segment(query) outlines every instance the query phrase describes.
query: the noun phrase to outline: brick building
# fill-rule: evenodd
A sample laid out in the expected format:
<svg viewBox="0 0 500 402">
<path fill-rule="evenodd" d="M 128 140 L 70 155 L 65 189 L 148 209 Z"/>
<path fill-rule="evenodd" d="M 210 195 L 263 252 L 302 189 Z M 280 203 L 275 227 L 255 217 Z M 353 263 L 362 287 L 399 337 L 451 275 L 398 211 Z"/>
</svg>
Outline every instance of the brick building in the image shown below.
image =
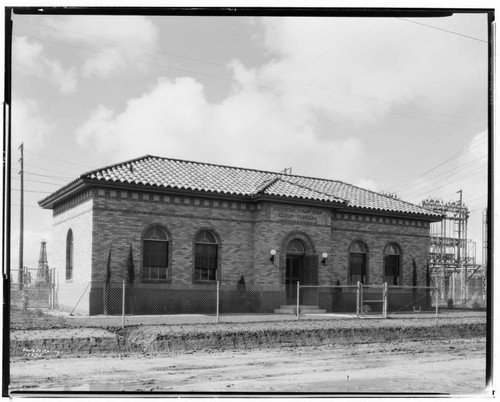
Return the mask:
<svg viewBox="0 0 500 402">
<path fill-rule="evenodd" d="M 172 313 L 181 302 L 183 312 L 201 310 L 208 292 L 212 295 L 216 281 L 236 286 L 244 280 L 256 312 L 271 312 L 281 304 L 294 302 L 297 281 L 303 284 L 380 284 L 387 281 L 389 285 L 425 286 L 430 242 L 430 223 L 442 219 L 436 213 L 406 202 L 338 181 L 148 156 L 87 172 L 38 203 L 41 207 L 53 210 L 54 241 L 57 245 L 53 259 L 59 273 L 58 301 L 61 307 L 72 308 L 78 303 L 78 311 L 102 315 L 102 288 L 107 279 L 107 265 L 110 254 L 111 283 L 129 279 L 127 260 L 132 252 L 134 289 L 143 306 L 134 312 Z M 329 295 L 325 293 L 322 304 L 331 305 Z M 237 311 L 238 300 L 226 304 Z"/>
</svg>

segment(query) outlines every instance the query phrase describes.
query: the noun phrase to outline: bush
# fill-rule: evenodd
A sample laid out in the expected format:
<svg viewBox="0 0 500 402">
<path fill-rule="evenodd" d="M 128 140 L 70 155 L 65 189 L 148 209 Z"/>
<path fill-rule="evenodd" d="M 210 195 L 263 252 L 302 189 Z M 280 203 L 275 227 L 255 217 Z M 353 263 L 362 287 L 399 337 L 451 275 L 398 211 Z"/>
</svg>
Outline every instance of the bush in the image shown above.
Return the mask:
<svg viewBox="0 0 500 402">
<path fill-rule="evenodd" d="M 475 312 L 476 311 L 482 310 L 482 309 L 478 301 L 477 300 L 472 303 L 472 308 Z"/>
<path fill-rule="evenodd" d="M 448 299 L 447 304 L 448 308 L 452 309 L 454 306 L 454 304 L 453 299 L 449 298 L 451 299 Z"/>
</svg>

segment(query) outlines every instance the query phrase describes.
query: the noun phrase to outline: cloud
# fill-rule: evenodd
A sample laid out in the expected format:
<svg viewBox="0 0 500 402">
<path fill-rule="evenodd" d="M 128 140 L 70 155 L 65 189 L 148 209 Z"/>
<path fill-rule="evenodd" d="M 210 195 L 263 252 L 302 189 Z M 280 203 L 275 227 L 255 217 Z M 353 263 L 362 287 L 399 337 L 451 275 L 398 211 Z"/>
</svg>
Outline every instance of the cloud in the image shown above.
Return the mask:
<svg viewBox="0 0 500 402">
<path fill-rule="evenodd" d="M 12 120 L 11 124 L 12 130 L 12 140 L 14 144 L 18 144 L 22 142 L 29 143 L 32 149 L 37 149 L 42 147 L 47 142 L 47 138 L 53 127 L 53 125 L 44 118 L 41 113 L 37 102 L 29 99 L 24 100 L 20 99 L 15 99 L 12 104 Z"/>
<path fill-rule="evenodd" d="M 228 95 L 216 103 L 208 102 L 202 83 L 188 77 L 172 80 L 163 79 L 140 97 L 129 100 L 123 111 L 101 104 L 77 132 L 79 144 L 105 152 L 112 152 L 116 159 L 148 153 L 243 166 L 281 170 L 292 165 L 294 173 L 339 179 L 349 182 L 360 182 L 372 187 L 377 184 L 368 174 L 378 166 L 368 165 L 367 159 L 376 151 L 386 151 L 393 145 L 388 134 L 377 137 L 377 150 L 365 149 L 376 126 L 381 133 L 389 116 L 405 106 L 405 114 L 421 117 L 423 109 L 462 114 L 462 108 L 477 101 L 472 92 L 483 85 L 482 65 L 476 72 L 477 62 L 466 63 L 458 74 L 453 66 L 466 56 L 481 60 L 483 50 L 477 52 L 429 29 L 425 30 L 398 19 L 284 18 L 266 18 L 250 21 L 261 33 L 254 38 L 265 46 L 269 61 L 250 69 L 236 59 L 227 65 L 231 72 L 232 86 Z M 418 120 L 406 119 L 410 123 L 400 124 L 410 130 L 411 123 Z M 420 110 L 412 109 L 411 105 L 419 105 Z"/>
<path fill-rule="evenodd" d="M 190 78 L 181 78 L 173 81 L 162 78 L 153 89 L 140 97 L 129 100 L 125 109 L 120 113 L 100 105 L 76 132 L 78 143 L 105 153 L 112 152 L 117 160 L 136 157 L 142 154 L 151 154 L 247 167 L 281 170 L 292 165 L 295 173 L 305 175 L 318 175 L 320 170 L 323 177 L 346 176 L 360 166 L 361 145 L 356 137 L 320 143 L 316 137 L 312 110 L 302 110 L 298 104 L 269 92 L 263 92 L 252 86 L 247 87 L 243 79 L 232 94 L 220 103 L 210 104 L 205 97 L 202 85 Z"/>
<path fill-rule="evenodd" d="M 474 240 L 476 244 L 476 259 L 480 262 L 481 254 L 482 230 L 482 214 L 487 205 L 488 191 L 488 167 L 487 163 L 488 147 L 488 135 L 486 131 L 475 135 L 469 143 L 460 151 L 449 157 L 446 162 L 434 169 L 431 165 L 428 172 L 400 187 L 399 192 L 403 199 L 419 204 L 423 200 L 429 197 L 441 199 L 445 202 L 452 201 L 458 201 L 460 196 L 458 192 L 462 190 L 462 202 L 467 206 L 470 213 L 467 227 L 468 239 Z"/>
<path fill-rule="evenodd" d="M 21 36 L 22 37 L 16 36 L 13 41 L 13 57 L 14 67 L 19 66 L 23 68 L 31 69 L 37 67 L 39 62 L 42 58 L 43 46 L 37 42 L 29 41 L 27 37 Z"/>
<path fill-rule="evenodd" d="M 27 37 L 22 36 L 20 37 L 15 37 L 13 41 L 13 66 L 14 70 L 26 75 L 33 75 L 45 79 L 58 87 L 61 94 L 68 94 L 76 91 L 76 68 L 71 68 L 65 69 L 59 61 L 45 57 L 43 46 L 37 42 L 29 40 Z"/>
<path fill-rule="evenodd" d="M 432 111 L 444 112 L 462 116 L 466 108 L 477 109 L 477 102 L 473 100 L 478 88 L 485 89 L 487 82 L 486 47 L 474 43 L 465 42 L 399 19 L 316 18 L 264 18 L 259 21 L 264 32 L 262 39 L 274 57 L 270 63 L 263 65 L 258 74 L 262 82 L 308 98 L 307 102 L 313 103 L 333 120 L 355 122 L 360 127 L 366 127 L 397 111 L 401 114 L 437 119 L 439 115 L 423 115 L 423 111 L 409 108 L 398 110 L 401 106 L 411 106 L 413 101 L 418 100 L 418 105 Z M 484 111 L 487 104 L 481 103 Z"/>
<path fill-rule="evenodd" d="M 137 62 L 137 60 L 147 60 L 146 51 L 151 50 L 157 50 L 159 41 L 159 31 L 150 18 L 139 16 L 67 16 L 69 17 L 50 18 L 45 22 L 45 26 L 51 29 L 45 29 L 46 34 L 59 40 L 68 40 L 91 50 L 84 53 L 86 58 L 82 68 L 83 74 L 88 77 L 95 76 L 102 78 L 106 78 L 117 72 L 126 72 L 130 70 L 146 70 L 146 64 Z"/>
</svg>

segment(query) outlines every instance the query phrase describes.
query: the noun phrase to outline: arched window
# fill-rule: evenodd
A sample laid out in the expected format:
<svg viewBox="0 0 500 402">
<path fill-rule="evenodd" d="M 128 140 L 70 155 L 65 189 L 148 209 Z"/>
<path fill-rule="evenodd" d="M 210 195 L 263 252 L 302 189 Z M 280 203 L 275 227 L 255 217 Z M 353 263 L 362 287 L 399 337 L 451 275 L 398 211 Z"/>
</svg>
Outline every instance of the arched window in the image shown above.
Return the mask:
<svg viewBox="0 0 500 402">
<path fill-rule="evenodd" d="M 213 281 L 217 280 L 218 243 L 215 235 L 210 230 L 203 230 L 195 237 L 195 260 L 194 281 Z"/>
<path fill-rule="evenodd" d="M 73 236 L 72 231 L 70 228 L 67 233 L 66 242 L 66 280 L 72 280 L 73 278 Z"/>
<path fill-rule="evenodd" d="M 289 242 L 286 252 L 288 253 L 295 254 L 305 254 L 305 251 L 304 246 L 301 241 L 297 239 L 293 239 L 293 240 Z"/>
<path fill-rule="evenodd" d="M 143 240 L 143 256 L 142 279 L 146 281 L 166 281 L 168 277 L 167 273 L 168 267 L 168 236 L 165 230 L 159 226 L 153 226 L 144 233 Z"/>
<path fill-rule="evenodd" d="M 386 282 L 390 285 L 400 285 L 400 252 L 399 248 L 396 244 L 392 243 L 387 245 L 384 251 L 384 282 Z"/>
<path fill-rule="evenodd" d="M 352 243 L 349 249 L 349 263 L 348 284 L 355 284 L 359 282 L 363 284 L 367 284 L 366 255 L 366 247 L 361 241 L 357 241 Z"/>
</svg>

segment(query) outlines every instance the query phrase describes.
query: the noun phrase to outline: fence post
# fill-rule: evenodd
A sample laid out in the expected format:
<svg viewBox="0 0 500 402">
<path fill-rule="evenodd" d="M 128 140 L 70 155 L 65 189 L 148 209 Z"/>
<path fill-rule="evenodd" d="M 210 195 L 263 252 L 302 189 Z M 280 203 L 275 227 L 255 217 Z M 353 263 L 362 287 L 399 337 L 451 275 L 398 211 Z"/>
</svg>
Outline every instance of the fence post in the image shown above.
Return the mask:
<svg viewBox="0 0 500 402">
<path fill-rule="evenodd" d="M 49 309 L 53 310 L 53 268 L 50 268 L 48 272 L 49 293 Z"/>
<path fill-rule="evenodd" d="M 357 282 L 356 301 L 356 314 L 358 318 L 360 317 L 360 313 L 361 297 L 361 285 L 359 281 Z"/>
<path fill-rule="evenodd" d="M 439 300 L 438 302 L 439 294 L 439 290 L 438 286 L 436 286 L 436 290 L 434 291 L 436 291 L 435 300 L 435 313 L 436 319 L 438 316 L 438 306 Z"/>
<path fill-rule="evenodd" d="M 217 281 L 216 286 L 216 323 L 219 323 L 219 312 L 220 294 L 220 283 L 221 282 Z"/>
<path fill-rule="evenodd" d="M 123 283 L 122 292 L 122 328 L 124 328 L 125 322 L 125 299 L 126 287 L 126 283 L 124 279 Z"/>
<path fill-rule="evenodd" d="M 387 318 L 388 297 L 388 286 L 387 282 L 384 282 L 383 287 L 383 317 L 386 318 Z"/>
<path fill-rule="evenodd" d="M 299 301 L 300 289 L 300 283 L 301 282 L 297 281 L 297 292 L 296 306 L 297 310 L 296 312 L 297 316 L 297 320 L 299 320 L 299 305 L 300 299 Z"/>
</svg>

